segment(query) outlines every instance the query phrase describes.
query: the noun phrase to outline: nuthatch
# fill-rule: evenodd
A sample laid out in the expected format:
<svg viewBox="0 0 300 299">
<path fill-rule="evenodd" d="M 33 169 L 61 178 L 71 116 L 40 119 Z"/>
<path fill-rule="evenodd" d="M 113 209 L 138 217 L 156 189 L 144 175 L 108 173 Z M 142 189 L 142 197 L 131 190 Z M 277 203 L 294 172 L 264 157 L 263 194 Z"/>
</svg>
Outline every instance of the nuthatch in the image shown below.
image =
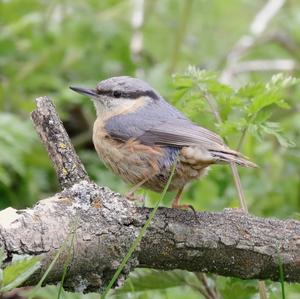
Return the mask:
<svg viewBox="0 0 300 299">
<path fill-rule="evenodd" d="M 199 178 L 207 172 L 208 165 L 233 162 L 246 167 L 255 167 L 256 165 L 245 158 L 240 153 L 229 148 L 218 134 L 193 123 L 180 112 L 168 103 L 150 86 L 141 80 L 125 76 L 110 78 L 101 82 L 94 88 L 70 87 L 74 91 L 91 97 L 96 107 L 97 118 L 94 124 L 93 135 L 93 142 L 99 156 L 105 164 L 109 168 L 126 182 L 133 185 L 135 189 L 142 186 L 158 192 L 163 190 L 168 180 L 173 164 L 178 159 L 174 175 L 168 191 L 177 190 L 177 194 L 171 207 L 186 207 L 178 204 L 184 187 L 188 182 Z"/>
</svg>

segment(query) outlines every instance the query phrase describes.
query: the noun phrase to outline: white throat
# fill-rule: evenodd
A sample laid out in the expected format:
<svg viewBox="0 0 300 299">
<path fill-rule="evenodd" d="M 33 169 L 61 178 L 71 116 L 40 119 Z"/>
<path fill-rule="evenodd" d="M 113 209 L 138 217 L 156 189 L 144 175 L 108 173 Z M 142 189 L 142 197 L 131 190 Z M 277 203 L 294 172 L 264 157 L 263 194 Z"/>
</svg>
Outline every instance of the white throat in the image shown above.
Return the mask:
<svg viewBox="0 0 300 299">
<path fill-rule="evenodd" d="M 110 98 L 106 98 L 102 100 L 96 99 L 92 99 L 94 103 L 96 111 L 97 117 L 104 118 L 110 117 L 116 115 L 126 113 L 131 113 L 135 111 L 139 108 L 143 106 L 149 101 L 151 101 L 152 100 L 148 97 L 143 96 L 137 99 L 116 98 L 112 99 Z"/>
</svg>

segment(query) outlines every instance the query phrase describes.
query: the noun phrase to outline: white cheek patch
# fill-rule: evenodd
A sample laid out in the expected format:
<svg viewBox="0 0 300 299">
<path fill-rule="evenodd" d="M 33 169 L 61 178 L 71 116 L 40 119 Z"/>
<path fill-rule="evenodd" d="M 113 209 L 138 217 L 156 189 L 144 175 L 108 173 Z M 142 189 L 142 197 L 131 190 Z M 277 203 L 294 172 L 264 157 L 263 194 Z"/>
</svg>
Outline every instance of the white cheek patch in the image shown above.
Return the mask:
<svg viewBox="0 0 300 299">
<path fill-rule="evenodd" d="M 137 99 L 115 98 L 111 98 L 104 96 L 100 98 L 102 99 L 92 99 L 94 103 L 97 112 L 97 116 L 106 118 L 106 116 L 112 116 L 125 113 L 131 113 L 135 111 L 140 107 L 144 106 L 146 103 L 150 101 L 150 99 L 146 97 L 141 97 Z"/>
<path fill-rule="evenodd" d="M 128 109 L 135 104 L 135 100 L 130 99 L 118 98 L 111 101 L 112 109 Z"/>
</svg>

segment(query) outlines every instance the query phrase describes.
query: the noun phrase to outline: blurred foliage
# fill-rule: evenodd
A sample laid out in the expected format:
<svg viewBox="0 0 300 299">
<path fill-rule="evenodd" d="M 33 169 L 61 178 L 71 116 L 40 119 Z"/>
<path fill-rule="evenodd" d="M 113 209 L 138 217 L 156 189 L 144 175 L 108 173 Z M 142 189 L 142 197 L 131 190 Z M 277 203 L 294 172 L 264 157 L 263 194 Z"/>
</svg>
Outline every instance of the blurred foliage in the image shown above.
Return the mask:
<svg viewBox="0 0 300 299">
<path fill-rule="evenodd" d="M 0 294 L 11 290 L 17 287 L 21 284 L 33 274 L 36 270 L 40 268 L 40 263 L 38 258 L 34 257 L 18 256 L 14 256 L 10 264 L 6 265 L 4 269 L 1 269 L 4 258 L 4 253 L 2 248 L 0 248 Z"/>
<path fill-rule="evenodd" d="M 279 113 L 280 109 L 291 109 L 285 99 L 291 86 L 295 86 L 300 82 L 292 77 L 279 74 L 272 76 L 269 82 L 248 83 L 236 89 L 232 89 L 230 86 L 222 84 L 217 81 L 218 75 L 212 72 L 200 71 L 191 66 L 184 75 L 174 75 L 174 84 L 176 91 L 172 102 L 196 122 L 200 119 L 202 124 L 223 136 L 232 148 L 244 148 L 243 152 L 264 169 L 272 166 L 265 159 L 268 155 L 268 151 L 262 152 L 258 145 L 263 143 L 265 147 L 269 142 L 271 150 L 279 149 L 286 151 L 295 148 L 296 132 L 294 137 L 285 132 L 281 124 L 274 119 L 274 114 Z M 257 192 L 259 187 L 260 195 L 269 199 L 267 187 L 270 183 L 270 177 L 262 176 L 263 172 L 257 169 L 252 170 L 246 169 L 241 169 L 241 174 L 248 178 L 249 187 L 245 186 L 245 190 L 250 193 L 247 198 L 250 205 L 250 210 L 257 214 L 264 215 L 262 209 L 256 209 L 259 198 Z M 217 177 L 220 173 L 219 169 L 212 169 L 212 173 L 207 179 L 195 184 L 197 189 L 196 194 L 191 194 L 191 200 L 195 202 L 195 207 L 202 209 L 207 209 L 207 207 L 198 206 L 198 194 L 208 193 L 207 189 L 203 189 L 206 183 L 211 185 L 214 190 L 219 190 L 218 198 L 230 200 L 224 206 L 233 206 L 237 205 L 235 193 L 227 194 L 229 185 L 233 186 L 230 182 L 230 170 L 225 166 L 226 175 L 224 188 L 220 188 L 222 184 Z M 293 185 L 294 194 L 290 194 L 290 199 L 296 202 L 299 197 L 298 183 L 299 185 L 298 165 L 295 165 L 293 176 L 285 178 L 284 172 L 280 176 L 281 184 L 287 181 L 289 185 Z M 211 110 L 210 104 L 219 108 L 221 120 L 217 121 Z M 279 210 L 287 198 L 282 197 L 282 202 L 275 208 Z M 202 103 L 192 110 L 194 103 Z M 275 213 L 268 206 L 269 214 Z M 291 207 L 290 214 L 298 207 Z"/>
<path fill-rule="evenodd" d="M 26 298 L 30 297 L 30 296 L 34 295 L 33 298 L 38 299 L 36 298 L 43 299 L 50 299 L 57 298 L 58 288 L 55 286 L 48 286 L 44 287 L 39 289 L 40 290 L 36 290 L 24 291 L 20 293 Z M 99 299 L 99 294 L 95 293 L 91 293 L 84 295 L 80 293 L 68 292 L 64 290 L 63 290 L 60 296 L 60 299 Z"/>
<path fill-rule="evenodd" d="M 68 85 L 94 86 L 100 80 L 117 75 L 127 75 L 138 76 L 147 81 L 194 121 L 225 136 L 231 147 L 236 148 L 240 142 L 242 152 L 258 164 L 260 169 L 239 169 L 250 212 L 257 215 L 285 218 L 291 217 L 299 218 L 300 206 L 300 152 L 299 148 L 300 130 L 299 104 L 300 86 L 289 76 L 300 77 L 297 68 L 290 74 L 278 75 L 272 71 L 239 73 L 235 76 L 231 87 L 217 82 L 218 74 L 225 68 L 227 55 L 240 37 L 247 33 L 250 23 L 265 1 L 235 0 L 223 1 L 211 0 L 191 1 L 169 0 L 162 1 L 146 0 L 144 22 L 139 30 L 143 37 L 143 47 L 137 55 L 130 47 L 135 30 L 132 25 L 133 1 L 110 0 L 62 1 L 25 0 L 5 0 L 0 3 L 0 209 L 10 206 L 21 208 L 33 205 L 38 199 L 58 191 L 58 184 L 46 152 L 41 145 L 29 119 L 30 113 L 34 108 L 34 97 L 48 95 L 52 97 L 76 148 L 90 175 L 98 184 L 108 186 L 114 190 L 124 192 L 129 188 L 104 167 L 98 159 L 91 142 L 91 134 L 95 112 L 89 100 L 70 91 Z M 241 60 L 284 59 L 293 59 L 298 67 L 300 58 L 300 5 L 298 0 L 287 0 L 284 6 L 252 48 L 243 56 Z M 221 210 L 226 207 L 238 207 L 238 202 L 229 167 L 224 166 L 212 167 L 207 177 L 199 182 L 192 183 L 184 194 L 184 200 L 199 210 Z M 184 284 L 191 273 L 185 273 L 176 286 L 160 290 L 118 295 L 121 298 L 201 298 L 200 293 Z M 257 298 L 257 287 L 255 282 L 219 277 L 214 281 L 223 298 Z M 209 95 L 218 106 L 222 119 L 222 124 L 216 122 L 206 99 Z M 298 298 L 300 290 L 298 284 L 286 285 L 287 298 Z M 268 283 L 270 298 L 280 298 L 280 286 L 276 283 Z M 151 205 L 159 195 L 147 191 L 146 205 Z M 40 294 L 40 298 L 53 298 L 57 289 L 53 288 Z M 138 270 L 135 277 L 151 275 L 150 271 Z M 152 272 L 163 281 L 167 280 L 164 272 Z M 143 282 L 136 279 L 132 283 L 136 289 Z M 68 293 L 62 295 L 68 298 L 81 298 Z M 153 289 L 157 282 L 149 282 L 148 287 Z M 163 204 L 168 206 L 172 195 Z M 178 74 L 172 78 L 170 70 Z M 188 65 L 198 66 L 187 70 Z M 198 69 L 210 69 L 205 72 Z"/>
</svg>

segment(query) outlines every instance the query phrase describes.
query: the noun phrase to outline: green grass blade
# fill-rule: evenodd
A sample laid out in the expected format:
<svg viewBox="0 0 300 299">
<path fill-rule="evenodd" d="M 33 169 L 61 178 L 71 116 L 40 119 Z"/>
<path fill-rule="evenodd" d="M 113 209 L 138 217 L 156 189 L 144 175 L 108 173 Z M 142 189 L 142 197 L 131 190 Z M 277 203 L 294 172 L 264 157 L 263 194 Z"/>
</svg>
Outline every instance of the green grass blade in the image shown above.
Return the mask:
<svg viewBox="0 0 300 299">
<path fill-rule="evenodd" d="M 129 259 L 139 244 L 140 244 L 141 240 L 154 217 L 156 213 L 160 203 L 164 198 L 174 175 L 177 163 L 177 159 L 176 159 L 172 168 L 172 170 L 170 176 L 166 185 L 163 191 L 161 198 L 156 202 L 155 206 L 149 215 L 149 217 L 140 231 L 137 237 L 130 247 L 126 255 L 123 259 L 108 285 L 105 289 L 100 298 L 104 299 L 109 291 L 112 287 L 116 281 Z"/>
<path fill-rule="evenodd" d="M 62 252 L 65 248 L 67 243 L 68 243 L 69 237 L 67 237 L 64 241 L 62 245 L 56 254 L 54 258 L 50 264 L 42 277 L 34 289 L 29 296 L 28 299 L 32 299 L 36 293 L 36 292 L 42 285 L 42 284 L 54 266 Z"/>
<path fill-rule="evenodd" d="M 61 293 L 63 289 L 63 285 L 65 278 L 65 277 L 67 273 L 68 266 L 69 266 L 71 262 L 71 258 L 74 251 L 74 247 L 75 233 L 75 229 L 72 233 L 71 243 L 69 252 L 66 260 L 64 264 L 64 268 L 63 273 L 60 284 L 57 296 L 57 299 L 59 299 L 61 295 Z"/>
<path fill-rule="evenodd" d="M 284 299 L 286 298 L 285 293 L 284 277 L 284 272 L 283 263 L 281 257 L 279 257 L 279 268 L 280 276 L 281 292 L 281 298 Z"/>
</svg>

